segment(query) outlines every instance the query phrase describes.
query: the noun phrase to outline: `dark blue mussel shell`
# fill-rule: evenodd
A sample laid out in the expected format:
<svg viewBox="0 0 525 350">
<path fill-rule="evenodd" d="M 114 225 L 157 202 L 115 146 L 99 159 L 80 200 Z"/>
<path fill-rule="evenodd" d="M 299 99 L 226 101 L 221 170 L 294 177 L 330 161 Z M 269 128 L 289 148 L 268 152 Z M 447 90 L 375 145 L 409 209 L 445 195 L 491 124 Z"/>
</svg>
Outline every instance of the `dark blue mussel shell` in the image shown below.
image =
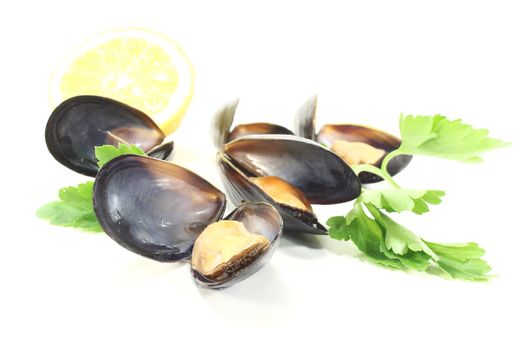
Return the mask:
<svg viewBox="0 0 525 350">
<path fill-rule="evenodd" d="M 94 177 L 98 170 L 97 161 L 93 147 L 108 144 L 116 146 L 120 143 L 135 144 L 146 152 L 161 144 L 165 137 L 164 133 L 159 128 L 146 114 L 132 107 L 122 103 L 105 97 L 84 95 L 73 97 L 61 103 L 52 113 L 46 125 L 45 138 L 48 149 L 55 159 L 67 167 L 79 173 Z M 170 145 L 166 145 L 161 151 L 157 151 L 153 156 L 170 157 L 168 152 Z"/>
</svg>

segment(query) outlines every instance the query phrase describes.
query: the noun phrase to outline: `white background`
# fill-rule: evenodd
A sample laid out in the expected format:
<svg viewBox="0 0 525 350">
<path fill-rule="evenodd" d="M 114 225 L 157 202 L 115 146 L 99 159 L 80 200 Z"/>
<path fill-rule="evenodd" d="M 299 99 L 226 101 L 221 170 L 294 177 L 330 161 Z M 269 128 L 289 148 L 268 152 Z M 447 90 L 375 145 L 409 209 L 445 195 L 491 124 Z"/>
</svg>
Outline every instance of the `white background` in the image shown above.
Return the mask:
<svg viewBox="0 0 525 350">
<path fill-rule="evenodd" d="M 523 285 L 523 141 L 525 106 L 524 12 L 518 1 L 442 1 L 340 2 L 258 2 L 147 1 L 114 3 L 93 0 L 80 2 L 70 1 L 4 2 L 0 7 L 1 168 L 0 349 L 203 348 L 350 348 L 433 349 L 488 348 L 523 349 L 524 290 Z M 230 99 L 240 95 L 240 121 L 274 121 L 290 126 L 295 109 L 308 97 L 319 92 L 319 119 L 326 122 L 353 122 L 374 125 L 396 134 L 399 113 L 428 114 L 439 113 L 490 129 L 492 135 L 513 142 L 513 147 L 489 154 L 484 164 L 470 165 L 417 157 L 397 179 L 405 187 L 446 189 L 445 202 L 424 216 L 404 215 L 398 220 L 430 240 L 446 242 L 476 241 L 484 246 L 497 278 L 484 284 L 445 280 L 435 276 L 386 270 L 364 261 L 352 244 L 321 238 L 284 239 L 270 263 L 255 276 L 222 292 L 197 289 L 185 264 L 160 264 L 127 252 L 103 234 L 95 235 L 47 225 L 33 216 L 37 207 L 55 198 L 58 188 L 87 180 L 59 165 L 48 153 L 44 141 L 44 127 L 50 112 L 47 96 L 49 76 L 65 54 L 83 40 L 103 30 L 123 26 L 140 26 L 163 32 L 181 43 L 196 66 L 197 77 L 195 97 L 181 128 L 173 135 L 177 151 L 176 162 L 196 171 L 220 187 L 209 136 L 209 120 L 215 110 Z M 347 212 L 350 204 L 315 209 L 322 220 Z"/>
</svg>

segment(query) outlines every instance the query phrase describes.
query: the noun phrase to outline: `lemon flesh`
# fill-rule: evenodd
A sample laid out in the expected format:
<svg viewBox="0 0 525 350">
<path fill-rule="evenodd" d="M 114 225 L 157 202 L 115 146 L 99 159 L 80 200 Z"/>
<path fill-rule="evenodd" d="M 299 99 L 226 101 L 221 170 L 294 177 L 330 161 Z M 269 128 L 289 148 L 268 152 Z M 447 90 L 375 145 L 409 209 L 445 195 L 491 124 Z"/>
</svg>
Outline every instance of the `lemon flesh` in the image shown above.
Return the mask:
<svg viewBox="0 0 525 350">
<path fill-rule="evenodd" d="M 163 35 L 140 29 L 111 30 L 93 38 L 82 45 L 69 56 L 55 74 L 52 84 L 50 94 L 51 103 L 55 106 L 67 98 L 79 95 L 98 95 L 118 100 L 142 111 L 149 115 L 166 134 L 172 133 L 179 125 L 193 96 L 194 82 L 194 72 L 191 64 L 179 45 Z"/>
</svg>

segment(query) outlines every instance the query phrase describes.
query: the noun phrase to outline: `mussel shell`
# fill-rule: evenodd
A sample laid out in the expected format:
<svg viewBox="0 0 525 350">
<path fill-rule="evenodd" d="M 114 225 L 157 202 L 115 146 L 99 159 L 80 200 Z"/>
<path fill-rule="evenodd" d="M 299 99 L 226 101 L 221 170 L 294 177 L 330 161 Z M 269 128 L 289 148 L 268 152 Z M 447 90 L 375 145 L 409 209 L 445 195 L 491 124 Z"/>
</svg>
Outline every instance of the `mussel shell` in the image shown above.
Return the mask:
<svg viewBox="0 0 525 350">
<path fill-rule="evenodd" d="M 245 136 L 255 135 L 276 134 L 280 134 L 293 135 L 293 132 L 286 128 L 282 126 L 276 124 L 266 123 L 252 123 L 248 124 L 240 124 L 235 127 L 231 132 L 227 141 L 231 141 Z"/>
<path fill-rule="evenodd" d="M 340 140 L 352 142 L 362 142 L 383 150 L 388 154 L 400 146 L 401 140 L 394 136 L 380 130 L 363 126 L 350 124 L 333 125 L 329 124 L 323 126 L 316 135 L 317 96 L 313 96 L 304 103 L 299 109 L 295 117 L 295 131 L 297 135 L 320 143 L 329 147 L 332 145 L 335 140 Z M 399 155 L 390 160 L 387 170 L 390 175 L 395 175 L 405 168 L 413 157 L 406 155 Z M 383 180 L 382 178 L 374 174 L 367 172 L 361 172 L 358 177 L 362 183 L 375 183 Z M 380 166 L 384 156 L 372 165 Z"/>
<path fill-rule="evenodd" d="M 215 146 L 219 149 L 226 143 L 228 142 L 230 131 L 239 101 L 238 99 L 237 99 L 225 105 L 218 110 L 215 115 L 213 119 L 212 128 L 212 136 Z"/>
<path fill-rule="evenodd" d="M 334 153 L 317 143 L 291 135 L 256 135 L 238 139 L 224 145 L 223 152 L 230 160 L 248 176 L 277 176 L 301 190 L 311 204 L 330 204 L 346 202 L 357 198 L 361 192 L 361 185 L 356 175 L 344 161 Z"/>
<path fill-rule="evenodd" d="M 225 105 L 217 111 L 213 119 L 212 132 L 214 143 L 219 150 L 225 143 L 245 136 L 267 134 L 282 134 L 293 135 L 294 133 L 290 130 L 280 125 L 269 123 L 258 123 L 240 124 L 231 129 L 239 101 L 238 99 L 237 99 Z"/>
<path fill-rule="evenodd" d="M 218 159 L 218 163 L 220 170 L 221 178 L 229 198 L 236 206 L 246 201 L 251 202 L 264 202 L 269 204 L 276 208 L 283 219 L 284 223 L 284 233 L 291 234 L 301 233 L 323 235 L 328 231 L 317 221 L 313 215 L 306 217 L 306 212 L 300 210 L 292 211 L 290 207 L 286 207 L 281 205 L 276 202 L 259 187 L 249 180 L 247 176 L 227 158 L 225 154 L 219 152 Z"/>
<path fill-rule="evenodd" d="M 220 280 L 215 280 L 201 274 L 192 268 L 192 273 L 195 280 L 198 285 L 210 288 L 219 289 L 231 286 L 245 279 L 255 273 L 267 263 L 273 254 L 277 246 L 283 231 L 283 220 L 277 211 L 271 206 L 265 203 L 247 203 L 242 204 L 226 217 L 225 220 L 233 220 L 242 222 L 249 232 L 262 235 L 269 240 L 270 244 L 268 248 L 255 260 L 250 264 L 234 275 L 226 279 Z"/>
<path fill-rule="evenodd" d="M 168 161 L 172 160 L 174 153 L 173 155 L 174 149 L 174 145 L 173 141 L 170 141 L 157 146 L 153 148 L 149 151 L 147 153 L 148 156 L 154 158 Z"/>
<path fill-rule="evenodd" d="M 327 124 L 321 128 L 317 135 L 317 141 L 322 144 L 331 147 L 333 143 L 337 140 L 352 142 L 360 142 L 365 143 L 374 147 L 385 151 L 385 155 L 377 161 L 374 165 L 380 167 L 385 156 L 389 153 L 399 148 L 401 141 L 399 138 L 380 130 L 360 125 L 338 124 Z M 406 155 L 400 155 L 393 158 L 388 165 L 387 170 L 390 175 L 395 175 L 405 168 L 413 157 Z M 372 183 L 382 181 L 381 177 L 367 172 L 363 172 L 358 175 L 362 183 Z"/>
<path fill-rule="evenodd" d="M 221 218 L 226 206 L 226 199 L 224 194 L 201 177 L 184 168 L 168 162 L 152 158 L 132 155 L 125 155 L 113 159 L 100 169 L 95 181 L 93 195 L 93 203 L 97 218 L 105 232 L 120 245 L 140 255 L 159 261 L 174 261 L 189 258 L 196 238 L 207 226 Z"/>
<path fill-rule="evenodd" d="M 306 101 L 299 109 L 295 117 L 295 131 L 298 136 L 308 139 L 312 140 L 316 140 L 316 131 L 315 131 L 317 107 L 317 96 L 313 96 Z"/>
<path fill-rule="evenodd" d="M 93 147 L 107 144 L 118 146 L 119 143 L 135 144 L 146 152 L 163 142 L 165 136 L 155 123 L 144 113 L 123 103 L 111 99 L 98 96 L 86 96 L 73 97 L 63 102 L 52 112 L 46 127 L 45 136 L 47 147 L 55 159 L 67 167 L 77 172 L 90 176 L 96 176 L 98 169 L 97 162 Z"/>
</svg>

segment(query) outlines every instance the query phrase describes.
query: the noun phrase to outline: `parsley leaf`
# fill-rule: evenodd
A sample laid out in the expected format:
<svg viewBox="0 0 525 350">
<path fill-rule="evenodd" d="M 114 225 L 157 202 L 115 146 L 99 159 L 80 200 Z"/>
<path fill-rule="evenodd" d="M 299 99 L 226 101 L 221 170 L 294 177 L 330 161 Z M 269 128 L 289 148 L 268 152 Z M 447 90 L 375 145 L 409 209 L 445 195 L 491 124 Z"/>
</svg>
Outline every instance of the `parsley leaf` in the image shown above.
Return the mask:
<svg viewBox="0 0 525 350">
<path fill-rule="evenodd" d="M 395 221 L 371 203 L 364 204 L 371 215 L 369 218 L 362 205 L 359 198 L 346 217 L 339 216 L 330 218 L 327 223 L 329 227 L 329 234 L 332 238 L 340 240 L 352 240 L 357 247 L 373 262 L 393 268 L 407 270 L 412 269 L 420 271 L 426 271 L 432 266 L 440 268 L 448 277 L 477 281 L 484 281 L 488 279 L 487 274 L 490 270 L 490 266 L 480 257 L 485 253 L 476 243 L 458 244 L 446 244 L 434 243 L 426 241 Z"/>
<path fill-rule="evenodd" d="M 484 129 L 476 129 L 458 119 L 452 121 L 441 115 L 429 116 L 401 116 L 399 124 L 402 141 L 400 148 L 395 153 L 418 155 L 426 155 L 466 162 L 478 162 L 482 160 L 481 154 L 490 150 L 501 147 L 508 146 L 509 144 L 497 139 L 488 137 L 488 130 Z"/>
<path fill-rule="evenodd" d="M 485 252 L 477 244 L 472 242 L 464 244 L 443 244 L 428 242 L 425 243 L 433 250 L 438 257 L 437 264 L 449 277 L 477 281 L 484 281 L 488 279 L 487 275 L 491 270 L 491 268 L 486 261 L 481 259 Z"/>
<path fill-rule="evenodd" d="M 59 200 L 48 203 L 39 208 L 36 213 L 37 217 L 49 221 L 50 224 L 58 226 L 73 227 L 81 230 L 93 232 L 104 232 L 97 219 L 93 208 L 92 197 L 94 181 L 90 181 L 74 187 L 66 187 L 59 190 Z M 125 154 L 146 155 L 138 146 L 120 143 L 118 147 L 110 145 L 99 146 L 95 147 L 95 154 L 98 160 L 99 167 L 101 167 L 112 159 Z"/>
<path fill-rule="evenodd" d="M 36 213 L 37 217 L 49 221 L 52 225 L 72 227 L 87 231 L 96 232 L 103 232 L 96 218 L 92 204 L 93 180 L 85 183 L 80 184 L 76 187 L 67 187 L 60 189 L 58 193 L 60 200 L 51 202 L 39 208 Z"/>
<path fill-rule="evenodd" d="M 396 254 L 401 255 L 406 254 L 409 250 L 415 252 L 422 251 L 435 259 L 437 257 L 433 252 L 419 237 L 403 226 L 397 223 L 385 214 L 380 212 L 377 208 L 369 204 L 367 207 L 371 214 L 383 229 L 384 231 L 385 246 L 387 250 L 390 250 Z"/>
<path fill-rule="evenodd" d="M 101 167 L 111 160 L 121 155 L 132 154 L 146 156 L 146 153 L 140 148 L 132 144 L 130 145 L 122 143 L 119 143 L 118 148 L 112 145 L 95 146 L 95 155 L 98 159 L 98 163 L 99 168 Z"/>
<path fill-rule="evenodd" d="M 390 213 L 395 212 L 400 213 L 404 211 L 411 211 L 417 214 L 422 214 L 429 211 L 428 204 L 436 205 L 441 203 L 441 197 L 445 195 L 445 191 L 433 190 L 420 190 L 398 189 L 372 190 L 364 189 L 360 198 L 362 202 L 366 204 L 369 203 L 375 206 L 374 207 L 383 209 Z"/>
<path fill-rule="evenodd" d="M 392 259 L 384 254 L 381 249 L 382 239 L 382 231 L 375 221 L 370 219 L 364 213 L 360 205 L 356 205 L 346 217 L 341 216 L 330 218 L 327 223 L 329 227 L 329 234 L 331 238 L 346 241 L 351 239 L 361 252 L 363 252 L 368 259 L 378 264 L 393 268 L 402 269 L 403 265 L 399 260 Z"/>
</svg>

